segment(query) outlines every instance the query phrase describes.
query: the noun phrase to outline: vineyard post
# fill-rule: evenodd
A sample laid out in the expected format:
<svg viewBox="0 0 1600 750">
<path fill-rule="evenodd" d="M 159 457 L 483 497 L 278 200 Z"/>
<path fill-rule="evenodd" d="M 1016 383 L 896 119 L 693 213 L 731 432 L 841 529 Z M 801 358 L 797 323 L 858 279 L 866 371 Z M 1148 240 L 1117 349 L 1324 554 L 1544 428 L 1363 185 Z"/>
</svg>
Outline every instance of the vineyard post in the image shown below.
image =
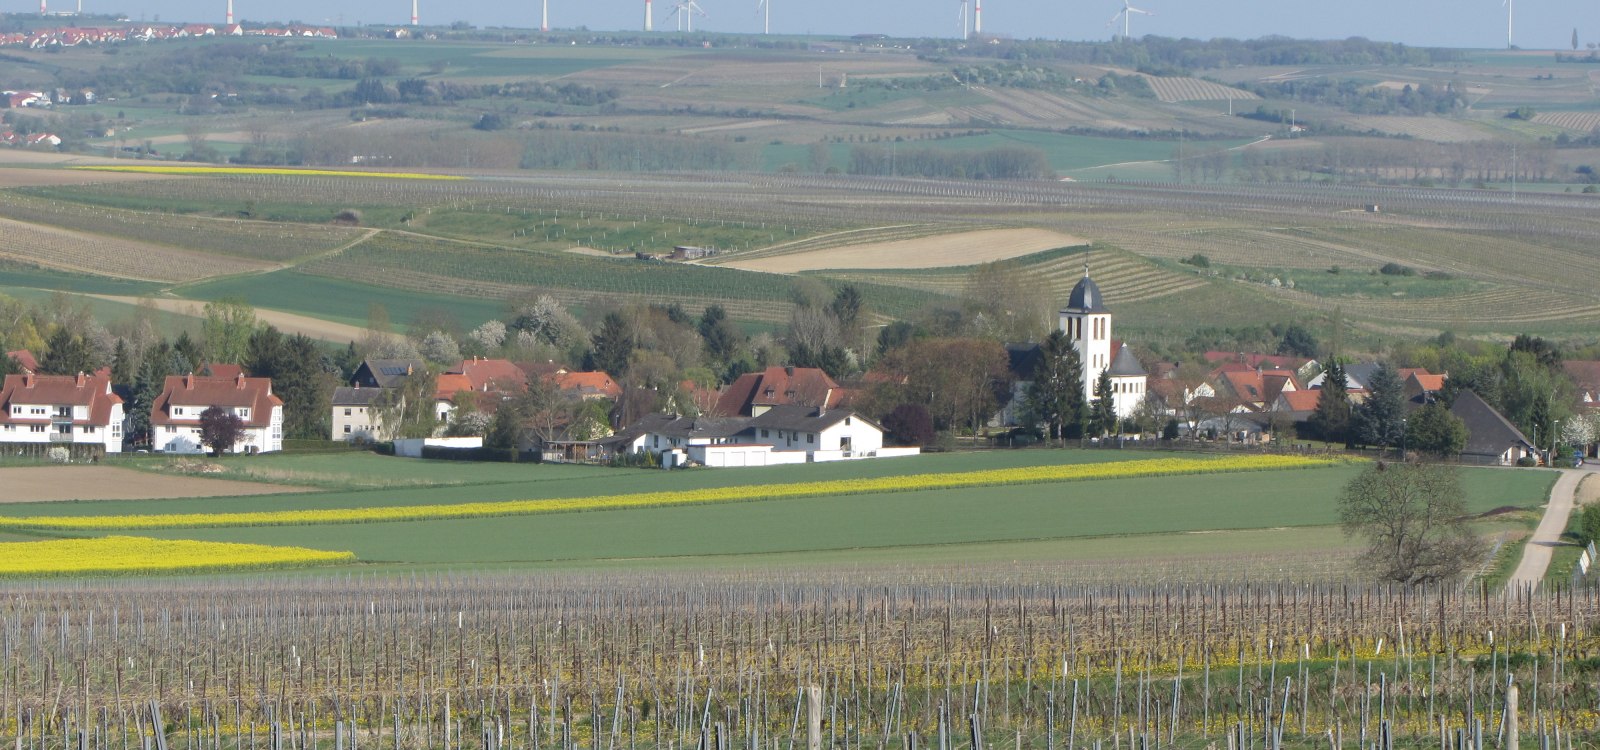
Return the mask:
<svg viewBox="0 0 1600 750">
<path fill-rule="evenodd" d="M 822 699 L 821 688 L 815 685 L 806 686 L 808 713 L 808 750 L 821 750 Z"/>
<path fill-rule="evenodd" d="M 1503 715 L 1505 721 L 1507 742 L 1504 747 L 1510 750 L 1516 750 L 1519 746 L 1518 704 L 1519 690 L 1515 682 L 1509 682 L 1506 692 L 1506 702 Z"/>
</svg>

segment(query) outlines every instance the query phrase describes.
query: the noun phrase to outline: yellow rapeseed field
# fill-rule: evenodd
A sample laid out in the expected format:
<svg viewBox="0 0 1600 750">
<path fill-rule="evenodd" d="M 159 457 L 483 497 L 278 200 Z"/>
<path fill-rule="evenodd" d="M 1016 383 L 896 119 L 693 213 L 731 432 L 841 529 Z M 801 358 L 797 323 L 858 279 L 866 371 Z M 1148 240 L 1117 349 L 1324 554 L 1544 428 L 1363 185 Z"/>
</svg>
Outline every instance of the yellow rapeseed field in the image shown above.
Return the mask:
<svg viewBox="0 0 1600 750">
<path fill-rule="evenodd" d="M 70 167 L 80 170 L 200 176 L 247 176 L 268 175 L 291 176 L 325 176 L 381 178 L 420 180 L 467 180 L 463 176 L 420 173 L 355 171 L 257 167 L 230 167 L 139 165 L 98 165 Z"/>
<path fill-rule="evenodd" d="M 0 543 L 0 576 L 35 576 L 243 570 L 320 565 L 355 561 L 351 552 L 333 552 L 296 547 L 183 540 L 168 540 L 123 536 L 112 536 L 102 538 Z"/>
<path fill-rule="evenodd" d="M 0 528 L 79 530 L 179 528 L 333 524 L 485 517 L 789 498 L 950 489 L 1071 481 L 1306 468 L 1333 465 L 1338 460 L 1292 456 L 1251 455 L 1220 458 L 1167 458 L 1103 463 L 1059 465 L 764 485 L 753 485 L 587 497 L 356 508 L 219 513 L 70 516 L 0 517 Z"/>
</svg>

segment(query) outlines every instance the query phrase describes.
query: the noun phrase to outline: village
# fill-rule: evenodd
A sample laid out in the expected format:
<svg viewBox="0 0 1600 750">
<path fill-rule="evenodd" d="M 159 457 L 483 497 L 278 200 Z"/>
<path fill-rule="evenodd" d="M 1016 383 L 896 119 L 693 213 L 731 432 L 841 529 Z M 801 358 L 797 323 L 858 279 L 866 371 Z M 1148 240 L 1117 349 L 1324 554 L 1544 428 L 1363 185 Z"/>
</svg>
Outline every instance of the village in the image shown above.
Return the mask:
<svg viewBox="0 0 1600 750">
<path fill-rule="evenodd" d="M 1006 373 L 984 384 L 994 395 L 960 437 L 971 445 L 1024 445 L 1072 436 L 1079 445 L 1169 446 L 1178 441 L 1224 449 L 1306 450 L 1315 442 L 1409 450 L 1465 463 L 1508 466 L 1550 464 L 1561 451 L 1594 454 L 1593 411 L 1600 396 L 1600 361 L 1560 361 L 1578 407 L 1563 430 L 1556 421 L 1531 437 L 1469 388 L 1452 389 L 1451 376 L 1419 367 L 1393 368 L 1382 362 L 1322 362 L 1307 356 L 1260 352 L 1206 351 L 1201 362 L 1140 361 L 1132 344 L 1113 338 L 1112 314 L 1087 268 L 1045 342 L 1005 344 Z M 420 356 L 363 358 L 341 383 L 324 392 L 329 442 L 361 446 L 400 456 L 663 466 L 747 467 L 896 457 L 943 449 L 929 410 L 938 404 L 905 403 L 886 414 L 875 388 L 908 385 L 911 375 L 876 366 L 841 381 L 820 367 L 774 364 L 741 374 L 720 386 L 684 378 L 672 394 L 606 372 L 573 368 L 553 359 L 530 361 L 472 355 L 442 367 Z M 285 448 L 285 400 L 269 378 L 236 363 L 217 362 L 165 376 L 146 413 L 134 414 L 132 383 L 118 382 L 111 368 L 52 373 L 31 350 L 6 352 L 9 373 L 0 392 L 0 444 L 6 452 L 89 460 L 129 451 L 181 454 L 258 454 Z M 1067 372 L 1071 382 L 1064 393 L 1047 393 L 1053 370 Z M 1445 436 L 1411 437 L 1442 422 Z M 629 388 L 650 392 L 630 398 Z"/>
</svg>

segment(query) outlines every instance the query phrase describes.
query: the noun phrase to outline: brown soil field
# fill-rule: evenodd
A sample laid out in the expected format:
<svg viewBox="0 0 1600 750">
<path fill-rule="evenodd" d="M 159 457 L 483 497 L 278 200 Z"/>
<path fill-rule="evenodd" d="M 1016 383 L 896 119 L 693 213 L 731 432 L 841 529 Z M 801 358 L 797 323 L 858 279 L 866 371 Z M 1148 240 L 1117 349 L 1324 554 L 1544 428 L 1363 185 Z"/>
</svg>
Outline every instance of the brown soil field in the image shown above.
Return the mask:
<svg viewBox="0 0 1600 750">
<path fill-rule="evenodd" d="M 303 334 L 310 337 L 338 343 L 360 340 L 367 332 L 364 328 L 291 313 L 257 308 L 254 313 L 259 321 L 273 325 L 286 334 Z M 204 303 L 199 301 L 151 297 L 143 298 L 127 296 L 99 295 L 89 295 L 100 299 L 134 305 L 147 301 L 163 311 L 203 318 Z"/>
<path fill-rule="evenodd" d="M 720 264 L 740 269 L 780 273 L 796 273 L 804 271 L 842 269 L 921 269 L 972 265 L 1013 258 L 1055 248 L 1088 244 L 1085 239 L 1043 229 L 1004 229 L 960 233 L 905 240 L 843 246 Z"/>
<path fill-rule="evenodd" d="M 0 256 L 55 269 L 153 281 L 188 281 L 207 277 L 258 271 L 274 268 L 273 264 L 157 245 L 114 237 L 90 234 L 38 224 L 0 219 Z"/>
<path fill-rule="evenodd" d="M 0 503 L 45 502 L 81 500 L 124 500 L 213 497 L 276 494 L 304 491 L 304 488 L 281 485 L 198 477 L 158 475 L 124 468 L 105 466 L 43 466 L 31 467 L 0 468 Z"/>
<path fill-rule="evenodd" d="M 24 187 L 95 184 L 121 182 L 145 181 L 155 179 L 174 179 L 176 176 L 149 174 L 113 172 L 102 172 L 56 169 L 32 168 L 0 167 L 0 189 Z"/>
</svg>

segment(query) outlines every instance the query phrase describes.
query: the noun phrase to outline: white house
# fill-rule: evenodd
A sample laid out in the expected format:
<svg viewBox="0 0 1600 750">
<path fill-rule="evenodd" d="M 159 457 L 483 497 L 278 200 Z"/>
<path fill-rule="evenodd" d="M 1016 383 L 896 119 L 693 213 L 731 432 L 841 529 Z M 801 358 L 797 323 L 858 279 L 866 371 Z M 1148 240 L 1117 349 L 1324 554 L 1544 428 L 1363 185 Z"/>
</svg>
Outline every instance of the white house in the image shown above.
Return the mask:
<svg viewBox="0 0 1600 750">
<path fill-rule="evenodd" d="M 332 415 L 331 439 L 335 441 L 381 441 L 390 439 L 391 433 L 383 429 L 380 413 L 383 395 L 390 389 L 356 386 L 336 388 L 331 401 Z"/>
<path fill-rule="evenodd" d="M 207 449 L 200 443 L 200 417 L 205 410 L 213 406 L 233 411 L 243 423 L 243 435 L 230 452 L 255 453 L 282 450 L 283 401 L 272 394 L 270 378 L 247 378 L 241 374 L 231 378 L 200 377 L 190 374 L 166 377 L 163 391 L 152 406 L 151 427 L 153 449 L 159 452 L 200 453 Z"/>
<path fill-rule="evenodd" d="M 670 465 L 685 460 L 712 467 L 737 467 L 894 457 L 919 454 L 920 448 L 884 448 L 882 427 L 850 410 L 831 410 L 795 405 L 775 405 L 755 417 L 684 417 L 666 414 L 651 415 L 615 435 L 595 442 L 613 454 L 651 453 L 662 457 L 663 463 Z"/>
<path fill-rule="evenodd" d="M 27 374 L 6 376 L 0 394 L 0 444 L 29 444 L 92 445 L 110 453 L 121 453 L 124 416 L 123 400 L 112 392 L 109 375 L 80 373 L 75 376 L 54 376 Z"/>
</svg>

